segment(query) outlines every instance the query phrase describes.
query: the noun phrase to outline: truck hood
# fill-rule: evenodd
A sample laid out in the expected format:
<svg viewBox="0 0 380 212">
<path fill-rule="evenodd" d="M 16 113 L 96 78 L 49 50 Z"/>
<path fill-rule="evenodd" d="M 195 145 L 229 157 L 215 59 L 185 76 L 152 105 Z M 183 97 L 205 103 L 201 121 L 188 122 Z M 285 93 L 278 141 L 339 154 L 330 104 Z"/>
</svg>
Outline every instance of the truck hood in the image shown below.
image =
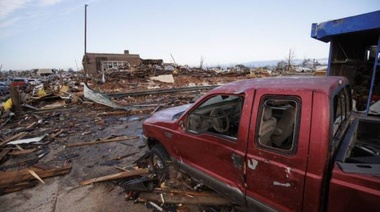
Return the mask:
<svg viewBox="0 0 380 212">
<path fill-rule="evenodd" d="M 187 105 L 183 105 L 170 108 L 159 111 L 155 113 L 148 119 L 146 121 L 150 122 L 161 121 L 172 121 L 177 119 L 193 104 L 185 104 Z"/>
</svg>

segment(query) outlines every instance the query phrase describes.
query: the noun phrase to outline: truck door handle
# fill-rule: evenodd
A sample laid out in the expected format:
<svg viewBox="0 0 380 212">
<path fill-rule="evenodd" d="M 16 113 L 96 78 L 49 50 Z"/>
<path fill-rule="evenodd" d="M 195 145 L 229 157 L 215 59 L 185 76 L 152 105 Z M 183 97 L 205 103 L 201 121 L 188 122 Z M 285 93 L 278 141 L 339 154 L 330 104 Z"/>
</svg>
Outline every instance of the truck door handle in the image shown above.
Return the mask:
<svg viewBox="0 0 380 212">
<path fill-rule="evenodd" d="M 231 158 L 233 163 L 236 168 L 241 169 L 243 164 L 243 158 L 242 156 L 235 153 L 232 153 L 232 154 Z"/>
</svg>

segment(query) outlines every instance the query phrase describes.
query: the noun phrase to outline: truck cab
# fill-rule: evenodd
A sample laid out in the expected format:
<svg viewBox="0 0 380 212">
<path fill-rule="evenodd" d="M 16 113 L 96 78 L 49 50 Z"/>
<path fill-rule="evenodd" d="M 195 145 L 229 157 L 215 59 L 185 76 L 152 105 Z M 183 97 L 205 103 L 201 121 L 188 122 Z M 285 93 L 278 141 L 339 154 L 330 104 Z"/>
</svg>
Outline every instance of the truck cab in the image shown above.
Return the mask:
<svg viewBox="0 0 380 212">
<path fill-rule="evenodd" d="M 357 132 L 357 127 L 353 123 L 351 91 L 347 79 L 343 77 L 281 77 L 244 80 L 231 83 L 213 89 L 193 104 L 159 111 L 144 122 L 143 127 L 145 140 L 151 149 L 163 160 L 169 158 L 182 171 L 237 203 L 252 210 L 269 211 L 318 211 L 328 209 L 339 209 L 345 200 L 340 196 L 357 200 L 346 203 L 348 209 L 353 210 L 361 208 L 374 209 L 380 196 L 380 171 L 373 166 L 368 173 L 344 173 L 341 164 L 346 164 L 356 140 L 350 131 Z M 341 149 L 343 139 L 347 143 L 345 149 Z M 336 161 L 338 153 L 342 156 Z M 379 157 L 372 160 L 379 162 Z"/>
</svg>

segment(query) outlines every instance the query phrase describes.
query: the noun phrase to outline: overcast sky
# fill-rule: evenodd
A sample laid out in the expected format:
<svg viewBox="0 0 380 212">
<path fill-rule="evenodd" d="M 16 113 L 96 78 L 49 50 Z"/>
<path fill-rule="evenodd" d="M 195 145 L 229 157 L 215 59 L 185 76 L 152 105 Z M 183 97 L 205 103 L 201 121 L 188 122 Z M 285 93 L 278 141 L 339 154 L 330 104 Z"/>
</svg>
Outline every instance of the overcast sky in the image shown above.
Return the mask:
<svg viewBox="0 0 380 212">
<path fill-rule="evenodd" d="M 125 49 L 145 59 L 162 59 L 166 62 L 172 62 L 171 53 L 178 64 L 197 66 L 203 56 L 205 66 L 221 65 L 254 61 L 285 59 L 289 49 L 294 50 L 296 58 L 327 58 L 329 45 L 310 38 L 311 24 L 380 10 L 380 0 L 319 0 L 315 1 L 297 0 L 258 0 L 191 0 L 186 1 L 174 0 L 55 0 L 0 0 L 0 64 L 3 70 L 14 70 L 40 68 L 77 69 L 82 67 L 81 62 L 84 51 L 84 4 L 88 4 L 87 11 L 87 52 L 123 53 Z"/>
</svg>

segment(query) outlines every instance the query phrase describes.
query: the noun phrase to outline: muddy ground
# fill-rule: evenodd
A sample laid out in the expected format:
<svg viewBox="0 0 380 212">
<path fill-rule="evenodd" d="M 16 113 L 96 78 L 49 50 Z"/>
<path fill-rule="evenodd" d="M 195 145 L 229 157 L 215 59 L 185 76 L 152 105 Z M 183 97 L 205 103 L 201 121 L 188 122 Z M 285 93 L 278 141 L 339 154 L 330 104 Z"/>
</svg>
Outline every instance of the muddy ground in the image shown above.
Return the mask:
<svg viewBox="0 0 380 212">
<path fill-rule="evenodd" d="M 24 161 L 35 156 L 44 151 L 50 152 L 37 163 L 53 166 L 60 166 L 66 161 L 72 161 L 72 169 L 69 174 L 43 180 L 46 184 L 39 183 L 36 187 L 0 196 L 0 211 L 150 211 L 142 204 L 133 204 L 133 201 L 125 201 L 125 193 L 121 187 L 117 186 L 114 182 L 98 183 L 86 186 L 80 186 L 78 182 L 88 179 L 119 172 L 113 166 L 126 167 L 131 166 L 133 161 L 145 153 L 146 149 L 141 139 L 143 116 L 130 115 L 118 116 L 99 116 L 97 115 L 110 109 L 93 104 L 84 104 L 38 114 L 38 118 L 43 121 L 31 132 L 31 136 L 39 136 L 45 133 L 52 133 L 62 129 L 62 133 L 48 145 L 42 145 L 42 150 L 27 156 L 18 156 L 19 158 L 10 158 L 2 166 L 10 166 L 20 161 Z M 113 136 L 138 136 L 139 139 L 80 147 L 67 147 L 66 144 L 90 141 Z M 31 113 L 16 119 L 6 127 L 12 130 L 38 120 Z M 129 154 L 132 156 L 119 160 L 112 159 L 124 156 Z M 14 168 L 22 168 L 22 164 Z"/>
</svg>

